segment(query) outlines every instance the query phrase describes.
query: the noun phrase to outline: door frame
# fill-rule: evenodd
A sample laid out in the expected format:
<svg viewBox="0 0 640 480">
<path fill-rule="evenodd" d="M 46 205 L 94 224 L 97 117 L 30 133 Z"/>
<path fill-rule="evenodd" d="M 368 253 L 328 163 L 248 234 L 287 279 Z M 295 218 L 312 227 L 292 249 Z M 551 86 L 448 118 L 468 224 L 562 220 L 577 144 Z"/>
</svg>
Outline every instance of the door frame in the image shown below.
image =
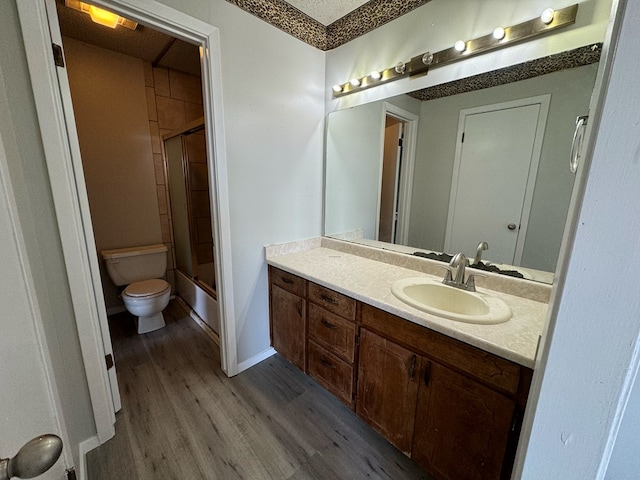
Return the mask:
<svg viewBox="0 0 640 480">
<path fill-rule="evenodd" d="M 398 201 L 399 213 L 396 228 L 396 244 L 407 244 L 413 185 L 412 181 L 414 170 L 419 116 L 388 102 L 383 102 L 380 146 L 380 167 L 377 200 L 378 198 L 375 229 L 377 239 L 380 226 L 381 199 L 384 159 L 384 146 L 386 117 L 390 116 L 399 119 L 405 124 L 403 149 L 403 156 L 400 175 Z"/>
<path fill-rule="evenodd" d="M 444 246 L 446 251 L 450 251 L 450 243 L 452 239 L 454 208 L 456 201 L 463 146 L 462 138 L 464 131 L 467 116 L 539 104 L 540 108 L 532 151 L 522 212 L 514 256 L 514 265 L 520 265 L 522 260 L 535 186 L 546 126 L 551 97 L 551 93 L 505 102 L 491 104 L 460 110 L 457 134 L 452 177 Z"/>
<path fill-rule="evenodd" d="M 88 203 L 81 201 L 86 195 L 80 158 L 73 158 L 73 152 L 79 152 L 77 134 L 66 129 L 65 118 L 71 112 L 65 112 L 61 95 L 69 95 L 69 85 L 60 84 L 51 52 L 51 38 L 45 4 L 39 0 L 22 0 L 17 3 L 42 140 L 57 218 L 91 399 L 99 442 L 103 443 L 114 435 L 114 407 L 104 358 L 103 331 L 97 305 L 104 302 L 101 296 L 102 286 L 96 271 L 98 263 L 91 225 L 85 220 L 89 218 Z M 215 188 L 211 200 L 211 205 L 217 278 L 221 279 L 218 294 L 218 304 L 220 323 L 221 366 L 227 375 L 234 376 L 238 371 L 235 333 L 227 164 L 222 95 L 221 54 L 219 29 L 153 0 L 95 0 L 91 2 L 138 22 L 200 46 L 203 95 L 207 140 L 207 152 L 210 162 L 209 181 Z"/>
</svg>

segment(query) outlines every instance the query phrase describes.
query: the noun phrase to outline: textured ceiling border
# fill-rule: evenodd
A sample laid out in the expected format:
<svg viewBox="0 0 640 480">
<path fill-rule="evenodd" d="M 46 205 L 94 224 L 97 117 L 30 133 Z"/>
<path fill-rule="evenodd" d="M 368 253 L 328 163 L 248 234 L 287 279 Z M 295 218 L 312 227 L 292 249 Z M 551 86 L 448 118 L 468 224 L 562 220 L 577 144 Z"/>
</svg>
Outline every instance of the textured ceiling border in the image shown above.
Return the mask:
<svg viewBox="0 0 640 480">
<path fill-rule="evenodd" d="M 426 101 L 478 90 L 489 88 L 535 77 L 567 69 L 588 65 L 599 61 L 602 49 L 602 43 L 597 43 L 541 58 L 481 74 L 411 92 L 409 95 L 422 101 Z"/>
<path fill-rule="evenodd" d="M 283 0 L 225 0 L 231 3 L 302 41 L 312 46 L 324 51 L 335 48 L 363 35 L 429 2 L 431 0 L 371 0 L 329 25 L 325 26 Z"/>
</svg>

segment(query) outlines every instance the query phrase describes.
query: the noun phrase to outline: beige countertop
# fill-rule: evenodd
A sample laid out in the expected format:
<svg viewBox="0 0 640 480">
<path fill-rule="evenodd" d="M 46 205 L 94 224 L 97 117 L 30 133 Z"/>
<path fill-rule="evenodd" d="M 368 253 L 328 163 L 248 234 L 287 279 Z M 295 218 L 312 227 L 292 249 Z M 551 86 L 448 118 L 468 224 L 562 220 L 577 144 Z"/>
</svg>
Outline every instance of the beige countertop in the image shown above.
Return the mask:
<svg viewBox="0 0 640 480">
<path fill-rule="evenodd" d="M 414 308 L 397 299 L 391 292 L 391 285 L 397 280 L 410 277 L 426 277 L 434 279 L 442 279 L 428 274 L 324 247 L 317 247 L 303 251 L 267 257 L 267 263 L 400 317 L 530 368 L 534 367 L 537 345 L 544 326 L 547 304 L 505 293 L 478 288 L 478 292 L 488 292 L 500 298 L 508 304 L 513 314 L 511 319 L 505 323 L 493 325 L 480 325 L 463 323 L 438 317 Z"/>
</svg>

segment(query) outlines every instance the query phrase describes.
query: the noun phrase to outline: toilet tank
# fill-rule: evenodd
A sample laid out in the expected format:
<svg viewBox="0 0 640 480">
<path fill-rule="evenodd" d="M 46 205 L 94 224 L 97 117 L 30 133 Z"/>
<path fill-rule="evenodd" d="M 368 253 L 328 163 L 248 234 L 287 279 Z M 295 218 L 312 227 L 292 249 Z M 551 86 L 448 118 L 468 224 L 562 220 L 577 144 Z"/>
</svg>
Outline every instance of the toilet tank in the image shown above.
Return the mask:
<svg viewBox="0 0 640 480">
<path fill-rule="evenodd" d="M 156 245 L 142 246 L 101 251 L 101 255 L 104 260 L 109 276 L 116 286 L 127 285 L 139 281 L 151 279 L 160 278 L 165 275 L 167 263 L 167 247 L 161 243 Z"/>
</svg>

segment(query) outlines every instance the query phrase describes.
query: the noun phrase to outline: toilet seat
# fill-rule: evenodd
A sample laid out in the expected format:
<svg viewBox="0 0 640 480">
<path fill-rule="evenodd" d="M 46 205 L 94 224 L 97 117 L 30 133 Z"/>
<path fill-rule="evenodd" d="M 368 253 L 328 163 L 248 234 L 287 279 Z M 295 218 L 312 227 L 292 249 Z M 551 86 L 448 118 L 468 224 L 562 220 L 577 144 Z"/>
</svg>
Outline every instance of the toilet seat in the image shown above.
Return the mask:
<svg viewBox="0 0 640 480">
<path fill-rule="evenodd" d="M 171 287 L 169 283 L 161 279 L 151 279 L 138 282 L 135 282 L 127 286 L 122 293 L 123 296 L 138 300 L 146 298 L 151 298 L 164 295 Z"/>
</svg>

